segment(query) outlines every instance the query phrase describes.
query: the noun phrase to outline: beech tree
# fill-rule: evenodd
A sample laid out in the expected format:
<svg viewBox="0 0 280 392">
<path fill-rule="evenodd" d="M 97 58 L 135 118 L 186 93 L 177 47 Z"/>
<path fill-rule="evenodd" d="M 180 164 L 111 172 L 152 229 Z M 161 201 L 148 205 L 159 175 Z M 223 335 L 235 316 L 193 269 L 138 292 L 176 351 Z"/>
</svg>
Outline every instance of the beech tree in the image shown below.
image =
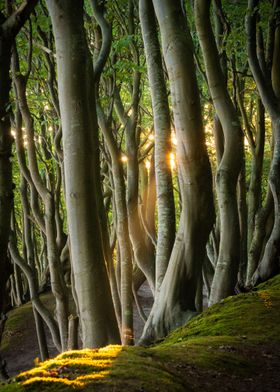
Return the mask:
<svg viewBox="0 0 280 392">
<path fill-rule="evenodd" d="M 82 332 L 83 347 L 98 347 L 111 343 L 119 343 L 119 334 L 110 291 L 108 278 L 102 246 L 102 239 L 99 219 L 97 211 L 97 203 L 95 167 L 98 163 L 96 159 L 98 146 L 97 127 L 97 121 L 95 108 L 94 81 L 93 69 L 83 27 L 83 4 L 67 1 L 62 2 L 48 1 L 47 4 L 51 15 L 56 43 L 58 74 L 58 87 L 63 136 L 65 191 L 68 221 L 71 261 L 74 277 L 75 292 L 77 296 Z"/>
<path fill-rule="evenodd" d="M 155 172 L 157 192 L 158 218 L 157 246 L 156 253 L 156 289 L 158 292 L 167 269 L 174 241 L 175 229 L 175 211 L 171 169 L 169 164 L 171 149 L 171 120 L 168 102 L 166 82 L 165 81 L 159 42 L 157 32 L 156 20 L 152 3 L 145 0 L 139 3 L 140 11 L 140 18 L 145 51 L 147 60 L 148 74 L 152 99 L 155 133 Z"/>
<path fill-rule="evenodd" d="M 266 59 L 263 56 L 258 58 L 257 53 L 257 44 L 259 48 L 261 44 L 261 37 L 257 40 L 256 24 L 257 24 L 259 1 L 248 1 L 248 10 L 246 18 L 247 47 L 249 64 L 262 101 L 270 117 L 272 124 L 273 140 L 274 138 L 273 154 L 269 176 L 269 187 L 272 194 L 274 206 L 274 221 L 272 230 L 266 245 L 260 262 L 253 276 L 253 284 L 259 281 L 263 281 L 274 275 L 279 268 L 279 248 L 280 242 L 279 219 L 279 185 L 280 145 L 280 124 L 279 120 L 280 116 L 279 105 L 279 70 L 275 63 L 279 57 L 279 27 L 277 23 L 279 16 L 278 8 L 280 4 L 279 1 L 274 1 L 272 5 L 273 9 L 273 22 L 270 27 L 271 30 L 268 39 L 271 37 L 272 42 L 268 42 L 268 47 L 271 51 Z"/>
<path fill-rule="evenodd" d="M 0 14 L 0 112 L 0 306 L 1 324 L 6 319 L 2 316 L 5 311 L 6 289 L 6 283 L 9 276 L 10 267 L 7 255 L 7 249 L 9 238 L 11 214 L 13 199 L 12 164 L 11 160 L 12 152 L 12 139 L 10 131 L 9 103 L 10 89 L 11 83 L 9 75 L 13 43 L 16 36 L 30 15 L 38 0 L 26 0 L 14 12 L 11 2 L 5 1 L 6 8 L 1 3 Z M 0 326 L 1 333 L 4 327 Z M 0 333 L 0 343 L 2 337 Z"/>
<path fill-rule="evenodd" d="M 219 119 L 222 127 L 224 139 L 224 149 L 217 173 L 217 188 L 219 208 L 220 226 L 220 237 L 219 254 L 218 258 L 211 290 L 210 304 L 215 303 L 233 293 L 236 282 L 240 255 L 240 232 L 237 202 L 237 181 L 241 169 L 242 151 L 241 131 L 238 116 L 228 94 L 223 73 L 220 66 L 219 57 L 210 23 L 210 17 L 209 13 L 210 3 L 197 0 L 195 3 L 195 13 L 196 25 L 204 58 L 209 89 Z"/>
<path fill-rule="evenodd" d="M 33 307 L 41 359 L 49 356 L 45 333 L 46 326 L 58 351 L 79 347 L 79 332 L 83 347 L 98 347 L 111 343 L 133 344 L 137 343 L 150 344 L 186 322 L 206 307 L 240 291 L 247 290 L 279 272 L 279 52 L 279 0 L 264 2 L 253 0 L 246 2 L 155 0 L 123 1 L 83 0 L 14 1 L 7 0 L 4 7 L 0 1 L 0 209 L 0 337 L 3 332 L 8 309 L 22 304 L 30 299 Z M 150 314 L 145 314 L 138 297 L 138 290 L 145 281 L 154 301 Z M 133 316 L 140 317 L 145 325 L 140 340 L 134 336 Z M 55 306 L 54 314 L 47 309 L 41 296 L 47 290 Z M 7 377 L 3 362 L 2 377 Z"/>
<path fill-rule="evenodd" d="M 202 265 L 205 255 L 205 247 L 213 222 L 214 212 L 212 194 L 212 180 L 211 171 L 205 144 L 198 90 L 196 80 L 191 40 L 180 2 L 167 0 L 163 2 L 153 1 L 156 14 L 160 27 L 164 57 L 169 77 L 177 141 L 177 156 L 182 203 L 182 209 L 178 231 L 166 274 L 141 338 L 141 343 L 147 343 L 164 336 L 171 330 L 183 324 L 191 318 L 197 310 L 195 300 L 198 287 L 198 283 L 202 273 Z M 180 55 L 184 52 L 185 56 Z"/>
</svg>

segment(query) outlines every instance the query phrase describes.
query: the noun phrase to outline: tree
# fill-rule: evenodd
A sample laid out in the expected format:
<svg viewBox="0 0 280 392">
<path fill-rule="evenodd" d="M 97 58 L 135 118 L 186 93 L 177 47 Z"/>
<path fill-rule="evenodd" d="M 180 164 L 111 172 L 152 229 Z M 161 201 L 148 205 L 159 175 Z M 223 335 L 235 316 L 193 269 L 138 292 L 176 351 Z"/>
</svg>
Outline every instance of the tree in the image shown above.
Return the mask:
<svg viewBox="0 0 280 392">
<path fill-rule="evenodd" d="M 74 276 L 74 282 L 78 303 L 82 332 L 83 347 L 98 347 L 111 343 L 119 343 L 119 334 L 110 291 L 109 283 L 102 246 L 100 224 L 97 211 L 96 179 L 95 175 L 96 156 L 98 148 L 97 123 L 95 105 L 93 68 L 88 49 L 83 24 L 83 2 L 65 1 L 58 3 L 52 0 L 48 0 L 47 4 L 51 16 L 56 44 L 58 72 L 58 87 L 63 136 L 64 165 L 65 179 L 66 205 L 68 216 L 68 220 L 71 260 Z"/>
<path fill-rule="evenodd" d="M 142 32 L 147 62 L 149 81 L 152 98 L 155 133 L 155 166 L 156 188 L 158 212 L 157 246 L 156 253 L 156 295 L 159 290 L 163 279 L 167 269 L 174 241 L 175 231 L 175 210 L 173 192 L 172 176 L 170 164 L 171 144 L 171 123 L 167 93 L 159 41 L 158 42 L 156 21 L 152 3 L 146 0 L 141 0 L 139 4 L 139 9 Z"/>
<path fill-rule="evenodd" d="M 10 1 L 6 2 L 7 17 L 1 8 L 0 13 L 0 104 L 0 313 L 2 321 L 2 313 L 5 312 L 6 288 L 6 283 L 9 276 L 9 262 L 7 256 L 7 250 L 9 238 L 11 213 L 13 201 L 12 165 L 11 160 L 12 138 L 10 130 L 9 105 L 10 91 L 10 77 L 9 75 L 13 43 L 16 36 L 32 12 L 38 0 L 25 0 L 17 10 L 13 12 Z M 0 329 L 2 332 L 2 326 Z"/>
<path fill-rule="evenodd" d="M 214 212 L 212 194 L 212 177 L 205 143 L 197 83 L 195 73 L 191 39 L 181 6 L 181 2 L 168 0 L 160 1 L 154 0 L 153 4 L 160 28 L 164 57 L 169 78 L 177 141 L 177 156 L 182 204 L 182 209 L 178 231 L 169 263 L 161 288 L 143 332 L 141 342 L 146 344 L 164 336 L 172 329 L 187 322 L 197 311 L 195 302 L 198 284 L 201 277 L 206 244 L 213 222 Z"/>
<path fill-rule="evenodd" d="M 271 29 L 268 40 L 271 37 L 273 45 L 268 41 L 268 48 L 272 48 L 272 52 L 269 52 L 270 56 L 266 60 L 263 56 L 257 56 L 257 46 L 261 51 L 262 39 L 260 30 L 258 33 L 258 41 L 257 38 L 257 20 L 259 16 L 259 1 L 248 1 L 248 11 L 246 17 L 246 24 L 248 61 L 262 101 L 271 119 L 272 125 L 274 142 L 273 153 L 269 176 L 269 187 L 273 197 L 274 209 L 274 224 L 269 238 L 267 242 L 260 262 L 252 278 L 253 284 L 267 279 L 275 274 L 279 269 L 280 230 L 280 209 L 279 211 L 280 195 L 279 170 L 280 166 L 280 118 L 279 95 L 279 70 L 274 61 L 279 57 L 279 27 L 276 22 L 279 18 L 279 13 L 278 9 L 280 4 L 278 0 L 273 1 L 274 23 L 271 23 Z M 274 58 L 271 65 L 271 57 Z"/>
<path fill-rule="evenodd" d="M 221 123 L 225 142 L 223 154 L 218 168 L 217 177 L 217 187 L 219 208 L 220 224 L 220 241 L 219 254 L 211 290 L 210 300 L 210 304 L 216 303 L 227 296 L 233 293 L 236 282 L 240 255 L 240 230 L 238 212 L 236 191 L 238 178 L 241 168 L 242 156 L 242 133 L 238 117 L 227 90 L 223 73 L 220 65 L 218 53 L 211 27 L 209 14 L 210 2 L 206 2 L 195 0 L 195 15 L 196 25 L 206 67 L 206 71 L 209 88 L 217 114 Z"/>
</svg>

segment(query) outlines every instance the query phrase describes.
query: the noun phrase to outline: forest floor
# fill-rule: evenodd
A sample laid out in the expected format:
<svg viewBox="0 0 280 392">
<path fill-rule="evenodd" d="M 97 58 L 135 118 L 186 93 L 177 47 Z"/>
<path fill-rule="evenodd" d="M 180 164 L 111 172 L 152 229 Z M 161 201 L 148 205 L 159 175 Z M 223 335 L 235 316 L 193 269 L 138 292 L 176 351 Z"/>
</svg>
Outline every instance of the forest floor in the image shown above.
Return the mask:
<svg viewBox="0 0 280 392">
<path fill-rule="evenodd" d="M 8 313 L 8 319 L 6 324 L 1 347 L 1 353 L 2 357 L 7 363 L 7 370 L 10 377 L 14 377 L 20 372 L 32 368 L 40 356 L 36 335 L 36 331 L 31 302 L 29 302 L 19 307 L 14 309 Z M 144 283 L 138 291 L 138 298 L 144 312 L 147 316 L 152 306 L 153 300 L 152 294 L 147 283 Z M 140 317 L 135 304 L 134 307 L 134 325 L 135 341 L 137 342 L 141 335 L 144 326 L 144 322 Z M 54 298 L 50 291 L 41 295 L 41 299 L 52 313 L 54 310 Z M 52 340 L 49 330 L 45 328 L 49 354 L 51 358 L 57 355 L 58 353 Z"/>
<path fill-rule="evenodd" d="M 105 392 L 109 391 L 148 392 L 160 391 L 165 392 L 188 391 L 198 392 L 202 391 L 217 392 L 237 391 L 242 392 L 279 392 L 280 387 L 280 275 L 249 293 L 230 297 L 210 308 L 201 315 L 195 318 L 187 325 L 173 332 L 164 340 L 149 348 L 110 346 L 97 350 L 82 350 L 63 353 L 51 360 L 38 364 L 31 370 L 20 374 L 8 384 L 0 386 L 0 392 L 72 391 L 72 390 Z M 17 346 L 14 359 L 27 357 L 22 351 L 20 342 Z M 34 357 L 34 348 L 35 334 L 28 349 Z M 12 339 L 21 342 L 25 339 L 17 333 Z M 31 335 L 28 322 L 24 334 Z M 3 356 L 8 353 L 8 347 L 3 346 Z"/>
</svg>

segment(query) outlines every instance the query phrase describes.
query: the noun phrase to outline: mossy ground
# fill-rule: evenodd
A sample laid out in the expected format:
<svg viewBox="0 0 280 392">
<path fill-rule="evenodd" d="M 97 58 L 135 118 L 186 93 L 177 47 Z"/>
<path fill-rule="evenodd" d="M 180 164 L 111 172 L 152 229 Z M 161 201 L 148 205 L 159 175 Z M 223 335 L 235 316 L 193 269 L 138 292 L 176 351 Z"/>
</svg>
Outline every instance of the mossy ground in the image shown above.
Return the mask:
<svg viewBox="0 0 280 392">
<path fill-rule="evenodd" d="M 11 384 L 0 387 L 1 392 L 69 391 L 73 390 L 90 391 L 121 391 L 150 392 L 161 391 L 165 392 L 188 391 L 270 391 L 279 391 L 280 372 L 280 275 L 258 287 L 256 291 L 231 297 L 210 308 L 201 315 L 195 318 L 186 326 L 178 329 L 172 333 L 163 341 L 149 348 L 110 346 L 97 350 L 83 350 L 64 353 L 51 360 L 41 363 L 29 371 L 19 374 Z"/>
<path fill-rule="evenodd" d="M 30 323 L 34 323 L 33 318 L 32 306 L 31 301 L 19 307 L 15 309 L 17 310 L 11 312 L 6 323 L 1 345 L 1 351 L 5 352 L 8 347 L 12 345 L 14 346 L 18 344 L 22 337 L 25 330 L 26 330 L 30 327 Z M 46 306 L 49 310 L 53 310 L 54 305 L 53 298 L 52 294 L 48 292 L 41 295 L 41 299 Z"/>
</svg>

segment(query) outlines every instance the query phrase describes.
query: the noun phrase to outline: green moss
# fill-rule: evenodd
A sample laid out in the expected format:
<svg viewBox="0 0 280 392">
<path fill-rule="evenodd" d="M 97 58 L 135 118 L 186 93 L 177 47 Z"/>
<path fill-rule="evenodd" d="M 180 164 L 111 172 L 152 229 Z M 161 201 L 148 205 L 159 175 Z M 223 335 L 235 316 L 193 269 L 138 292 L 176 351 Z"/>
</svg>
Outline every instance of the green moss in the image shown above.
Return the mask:
<svg viewBox="0 0 280 392">
<path fill-rule="evenodd" d="M 19 307 L 15 308 L 8 313 L 8 318 L 5 327 L 5 331 L 3 335 L 1 346 L 1 350 L 5 351 L 9 347 L 17 347 L 17 346 L 21 340 L 22 334 L 25 329 L 29 327 L 30 322 L 34 323 L 33 318 L 32 306 L 31 301 Z M 47 307 L 49 310 L 53 310 L 54 304 L 53 295 L 50 291 L 41 295 L 40 297 L 42 301 Z"/>
<path fill-rule="evenodd" d="M 265 284 L 258 287 L 256 291 L 227 298 L 192 320 L 185 326 L 174 331 L 162 342 L 150 348 L 111 346 L 96 350 L 81 350 L 62 353 L 55 358 L 40 364 L 35 368 L 18 376 L 18 384 L 12 384 L 4 387 L 3 392 L 34 392 L 41 390 L 46 392 L 80 390 L 85 392 L 96 391 L 101 392 L 114 391 L 145 391 L 150 392 L 163 391 L 167 392 L 200 391 L 200 386 L 194 385 L 193 380 L 186 371 L 180 371 L 180 369 L 195 369 L 198 375 L 198 379 L 203 380 L 203 375 L 214 374 L 223 374 L 226 381 L 233 375 L 239 378 L 254 377 L 260 364 L 251 358 L 258 358 L 263 346 L 280 341 L 280 326 L 278 321 L 280 308 L 280 275 Z"/>
<path fill-rule="evenodd" d="M 145 349 L 138 347 L 132 347 L 130 348 L 125 348 L 116 359 L 112 367 L 106 380 L 106 385 L 116 388 L 117 391 L 125 390 L 134 391 L 137 385 L 138 391 L 145 390 L 152 392 L 161 390 L 167 392 L 186 391 L 191 390 L 191 387 L 185 383 L 175 374 L 164 363 L 151 349 Z"/>
<path fill-rule="evenodd" d="M 8 318 L 6 322 L 5 329 L 2 339 L 1 348 L 3 351 L 8 348 L 11 344 L 17 345 L 20 340 L 22 336 L 22 332 L 27 324 L 28 320 L 33 317 L 32 311 L 32 307 L 31 303 L 27 303 L 15 309 L 8 314 Z"/>
<path fill-rule="evenodd" d="M 257 290 L 268 290 L 266 289 L 272 290 L 277 289 L 275 290 L 280 290 L 280 274 L 273 278 L 257 286 Z"/>
<path fill-rule="evenodd" d="M 274 290 L 261 290 L 247 294 L 242 294 L 228 298 L 218 304 L 214 305 L 202 314 L 193 319 L 185 326 L 170 334 L 162 344 L 169 345 L 185 340 L 200 336 L 228 336 L 245 337 L 249 340 L 263 342 L 279 339 L 279 325 L 275 322 L 279 316 L 280 302 L 280 290 L 272 289 Z"/>
<path fill-rule="evenodd" d="M 152 349 L 155 354 L 155 358 L 157 358 L 163 362 L 171 361 L 183 364 L 192 365 L 206 371 L 212 370 L 240 376 L 246 375 L 254 370 L 254 365 L 249 357 L 244 356 L 242 348 L 244 343 L 239 339 L 231 337 L 214 337 L 202 337 L 190 339 L 187 341 L 178 343 L 171 345 L 163 345 L 157 346 Z"/>
<path fill-rule="evenodd" d="M 7 384 L 1 384 L 0 382 L 0 391 L 3 392 L 23 392 L 25 391 L 24 387 L 17 383 Z"/>
</svg>

